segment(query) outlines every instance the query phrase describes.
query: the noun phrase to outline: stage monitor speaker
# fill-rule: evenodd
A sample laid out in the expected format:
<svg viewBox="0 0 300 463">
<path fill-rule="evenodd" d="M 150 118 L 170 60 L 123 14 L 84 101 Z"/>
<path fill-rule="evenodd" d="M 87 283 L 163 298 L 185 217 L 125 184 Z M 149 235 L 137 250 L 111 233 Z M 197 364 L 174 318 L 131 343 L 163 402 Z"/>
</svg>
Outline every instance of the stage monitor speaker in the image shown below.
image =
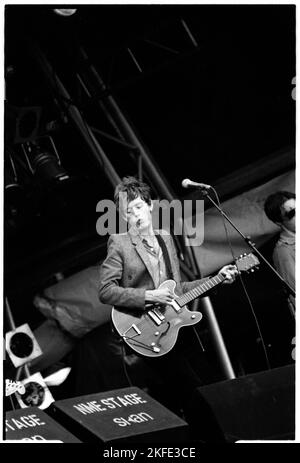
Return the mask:
<svg viewBox="0 0 300 463">
<path fill-rule="evenodd" d="M 239 440 L 295 440 L 295 365 L 289 365 L 277 368 L 197 388 L 192 414 L 194 423 L 198 420 L 200 424 L 198 430 L 198 438 L 207 441 L 222 441 L 222 437 L 225 442 L 235 442 Z M 210 436 L 205 435 L 205 420 L 210 424 Z"/>
<path fill-rule="evenodd" d="M 5 441 L 13 442 L 18 441 L 41 443 L 46 441 L 50 441 L 60 443 L 80 443 L 81 441 L 73 435 L 62 426 L 50 417 L 43 411 L 37 407 L 31 407 L 26 409 L 21 409 L 13 411 L 7 412 L 5 416 Z"/>
<path fill-rule="evenodd" d="M 112 442 L 117 443 L 129 442 L 133 443 L 150 442 L 186 442 L 188 434 L 188 427 L 187 423 L 155 400 L 142 390 L 136 387 L 131 387 L 57 401 L 52 406 L 51 413 L 54 418 L 85 442 L 95 442 L 105 444 Z"/>
</svg>

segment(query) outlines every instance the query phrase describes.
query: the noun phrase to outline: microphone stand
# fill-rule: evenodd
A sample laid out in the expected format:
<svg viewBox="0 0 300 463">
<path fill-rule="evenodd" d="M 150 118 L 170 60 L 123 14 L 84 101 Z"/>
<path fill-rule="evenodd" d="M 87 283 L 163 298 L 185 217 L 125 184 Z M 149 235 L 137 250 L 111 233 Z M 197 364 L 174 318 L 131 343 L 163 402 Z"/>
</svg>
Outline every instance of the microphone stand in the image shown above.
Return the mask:
<svg viewBox="0 0 300 463">
<path fill-rule="evenodd" d="M 277 277 L 280 281 L 283 286 L 283 288 L 287 293 L 295 298 L 295 292 L 293 289 L 276 270 L 260 252 L 252 241 L 250 236 L 245 236 L 237 227 L 220 207 L 216 203 L 209 195 L 207 190 L 199 187 L 203 195 L 209 199 L 209 200 L 214 206 L 230 224 L 240 235 L 247 244 L 260 258 L 272 271 Z"/>
</svg>

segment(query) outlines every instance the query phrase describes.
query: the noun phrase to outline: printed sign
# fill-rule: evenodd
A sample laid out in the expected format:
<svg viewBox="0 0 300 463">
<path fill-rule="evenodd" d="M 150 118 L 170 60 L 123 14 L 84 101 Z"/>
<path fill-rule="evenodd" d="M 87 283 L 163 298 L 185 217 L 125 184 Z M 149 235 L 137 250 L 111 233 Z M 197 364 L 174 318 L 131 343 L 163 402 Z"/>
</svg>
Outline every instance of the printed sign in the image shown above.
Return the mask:
<svg viewBox="0 0 300 463">
<path fill-rule="evenodd" d="M 152 433 L 157 437 L 158 433 L 171 437 L 183 435 L 183 428 L 187 431 L 187 423 L 159 403 L 139 388 L 135 387 L 114 390 L 103 393 L 88 395 L 55 402 L 54 407 L 56 418 L 66 416 L 72 419 L 79 426 L 84 428 L 85 434 L 87 430 L 94 438 L 97 437 L 103 442 L 114 441 L 135 436 L 144 436 L 145 438 Z"/>
<path fill-rule="evenodd" d="M 79 443 L 80 441 L 62 426 L 37 407 L 33 407 L 28 410 L 18 410 L 7 412 L 5 418 L 5 441 L 14 441 L 38 443 L 52 441 L 64 443 L 65 442 L 70 442 Z"/>
</svg>

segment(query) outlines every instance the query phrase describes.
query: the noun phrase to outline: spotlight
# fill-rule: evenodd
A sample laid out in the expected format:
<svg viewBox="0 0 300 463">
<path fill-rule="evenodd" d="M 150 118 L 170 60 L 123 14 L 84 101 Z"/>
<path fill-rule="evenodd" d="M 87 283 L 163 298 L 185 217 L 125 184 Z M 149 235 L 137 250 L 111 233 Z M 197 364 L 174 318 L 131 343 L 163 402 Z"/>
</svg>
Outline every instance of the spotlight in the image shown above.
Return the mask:
<svg viewBox="0 0 300 463">
<path fill-rule="evenodd" d="M 40 129 L 41 120 L 42 112 L 42 108 L 38 106 L 24 107 L 19 107 L 7 104 L 6 103 L 5 110 L 5 137 L 7 141 L 14 144 L 17 143 L 23 143 L 27 141 L 34 140 L 38 136 Z"/>
<path fill-rule="evenodd" d="M 13 364 L 16 368 L 25 364 L 31 361 L 42 354 L 42 352 L 28 324 L 24 324 L 13 330 L 7 333 L 5 337 L 6 350 Z"/>
<path fill-rule="evenodd" d="M 65 17 L 70 16 L 76 13 L 77 9 L 69 9 L 65 8 L 67 9 L 54 9 L 53 11 L 57 14 Z"/>
<path fill-rule="evenodd" d="M 69 176 L 62 166 L 57 150 L 51 137 L 41 137 L 32 142 L 28 142 L 23 145 L 22 146 L 29 168 L 34 176 L 38 178 L 43 183 L 50 183 L 54 181 L 61 182 L 69 179 Z M 51 143 L 51 148 L 49 143 L 45 143 L 46 139 L 49 139 Z"/>
<path fill-rule="evenodd" d="M 21 187 L 20 186 L 16 169 L 14 161 L 12 155 L 6 151 L 5 150 L 4 171 L 4 186 L 5 190 L 13 190 L 18 189 Z"/>
<path fill-rule="evenodd" d="M 20 332 L 18 333 L 13 334 L 10 340 L 10 349 L 13 355 L 22 359 L 30 356 L 33 350 L 33 342 L 32 338 L 25 333 Z"/>
<path fill-rule="evenodd" d="M 16 392 L 16 396 L 19 404 L 21 408 L 33 407 L 37 407 L 41 409 L 45 409 L 49 407 L 54 401 L 53 397 L 41 374 L 42 373 L 36 373 L 22 381 L 22 385 L 24 386 L 25 390 L 21 396 L 19 392 Z"/>
</svg>

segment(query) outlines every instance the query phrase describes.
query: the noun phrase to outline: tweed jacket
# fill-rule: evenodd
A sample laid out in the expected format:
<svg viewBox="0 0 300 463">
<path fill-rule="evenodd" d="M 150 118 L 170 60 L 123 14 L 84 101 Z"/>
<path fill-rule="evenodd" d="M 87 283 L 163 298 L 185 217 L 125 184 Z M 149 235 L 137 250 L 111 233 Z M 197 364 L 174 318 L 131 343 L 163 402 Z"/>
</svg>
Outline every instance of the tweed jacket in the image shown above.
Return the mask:
<svg viewBox="0 0 300 463">
<path fill-rule="evenodd" d="M 99 298 L 102 303 L 116 306 L 143 310 L 145 306 L 145 291 L 155 289 L 153 271 L 148 254 L 139 235 L 131 230 L 129 232 L 121 234 L 113 234 L 109 237 L 108 244 L 107 256 L 100 268 Z M 159 233 L 165 242 L 170 259 L 173 277 L 176 282 L 176 293 L 180 295 L 200 284 L 209 278 L 205 278 L 191 282 L 185 282 L 181 280 L 179 263 L 174 243 L 171 235 L 161 230 L 156 230 L 155 233 Z"/>
</svg>

